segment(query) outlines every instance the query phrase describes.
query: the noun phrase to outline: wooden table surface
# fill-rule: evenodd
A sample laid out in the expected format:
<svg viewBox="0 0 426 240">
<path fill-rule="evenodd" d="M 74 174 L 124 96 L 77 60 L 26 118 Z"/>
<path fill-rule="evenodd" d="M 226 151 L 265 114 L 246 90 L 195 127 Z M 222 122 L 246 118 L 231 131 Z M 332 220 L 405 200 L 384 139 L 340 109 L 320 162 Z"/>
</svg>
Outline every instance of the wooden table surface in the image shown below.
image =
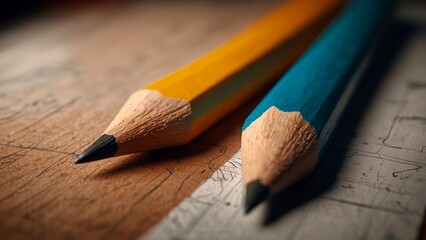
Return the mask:
<svg viewBox="0 0 426 240">
<path fill-rule="evenodd" d="M 131 239 L 138 237 L 159 221 L 175 206 L 192 192 L 239 149 L 240 127 L 253 104 L 249 104 L 186 146 L 143 154 L 134 155 L 82 165 L 74 165 L 73 161 L 78 154 L 101 134 L 131 92 L 186 64 L 234 34 L 277 3 L 273 1 L 168 1 L 144 1 L 139 3 L 115 4 L 78 8 L 53 8 L 0 32 L 0 234 L 2 239 L 38 239 L 42 238 L 63 239 L 106 239 L 110 238 Z"/>
</svg>

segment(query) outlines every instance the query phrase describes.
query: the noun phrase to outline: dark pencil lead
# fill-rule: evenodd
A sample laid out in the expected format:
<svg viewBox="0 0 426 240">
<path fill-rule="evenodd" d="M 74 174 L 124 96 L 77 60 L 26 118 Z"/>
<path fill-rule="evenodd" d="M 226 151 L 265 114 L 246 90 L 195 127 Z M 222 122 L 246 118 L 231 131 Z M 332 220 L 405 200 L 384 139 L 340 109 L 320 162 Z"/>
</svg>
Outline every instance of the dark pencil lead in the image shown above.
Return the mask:
<svg viewBox="0 0 426 240">
<path fill-rule="evenodd" d="M 115 137 L 111 135 L 106 135 L 104 134 L 88 148 L 82 153 L 79 155 L 75 161 L 76 164 L 89 162 L 106 158 L 112 157 L 114 156 L 116 152 L 118 147 Z"/>
<path fill-rule="evenodd" d="M 265 200 L 269 197 L 270 193 L 268 188 L 262 184 L 261 185 L 260 181 L 256 180 L 251 182 L 247 185 L 245 202 L 245 206 L 244 206 L 246 214 L 250 212 L 252 209 Z"/>
</svg>

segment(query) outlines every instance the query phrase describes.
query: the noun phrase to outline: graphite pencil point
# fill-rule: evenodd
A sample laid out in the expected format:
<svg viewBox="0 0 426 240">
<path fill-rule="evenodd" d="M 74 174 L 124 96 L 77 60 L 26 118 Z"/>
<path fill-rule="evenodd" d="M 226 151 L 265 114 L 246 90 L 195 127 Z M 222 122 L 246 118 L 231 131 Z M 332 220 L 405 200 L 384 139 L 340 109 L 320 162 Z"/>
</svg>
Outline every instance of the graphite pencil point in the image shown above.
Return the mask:
<svg viewBox="0 0 426 240">
<path fill-rule="evenodd" d="M 245 203 L 245 214 L 249 213 L 252 209 L 265 200 L 269 197 L 270 193 L 268 188 L 262 184 L 261 185 L 260 181 L 256 180 L 256 181 L 251 182 L 247 185 Z"/>
<path fill-rule="evenodd" d="M 75 161 L 76 164 L 85 163 L 94 161 L 106 158 L 113 157 L 115 154 L 117 150 L 117 145 L 116 140 L 114 136 L 110 135 L 103 134 L 99 139 L 95 141 L 92 145 L 79 155 Z"/>
</svg>

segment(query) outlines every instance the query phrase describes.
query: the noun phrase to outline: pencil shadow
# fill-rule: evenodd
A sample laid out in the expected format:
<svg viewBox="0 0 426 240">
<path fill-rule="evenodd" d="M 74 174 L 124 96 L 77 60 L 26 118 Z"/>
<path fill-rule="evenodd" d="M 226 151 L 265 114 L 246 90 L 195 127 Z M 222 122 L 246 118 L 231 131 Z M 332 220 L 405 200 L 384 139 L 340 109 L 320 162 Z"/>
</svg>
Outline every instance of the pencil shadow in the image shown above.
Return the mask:
<svg viewBox="0 0 426 240">
<path fill-rule="evenodd" d="M 127 173 L 131 174 L 140 169 L 142 170 L 151 169 L 158 172 L 165 171 L 165 169 L 170 169 L 175 164 L 194 164 L 191 162 L 195 159 L 190 156 L 202 155 L 215 147 L 221 147 L 218 145 L 214 146 L 214 141 L 208 142 L 204 142 L 201 140 L 196 139 L 187 145 L 162 149 L 141 153 L 123 156 L 116 159 L 110 159 L 114 162 L 95 175 L 96 178 L 111 178 L 115 175 L 125 174 Z M 220 132 L 222 132 L 221 128 Z"/>
<path fill-rule="evenodd" d="M 336 135 L 335 139 L 344 140 L 343 146 L 340 141 L 338 150 L 332 146 L 325 157 L 314 172 L 308 177 L 289 188 L 277 194 L 267 202 L 263 223 L 266 226 L 272 224 L 283 216 L 295 209 L 300 207 L 323 194 L 331 189 L 336 180 L 337 175 L 345 160 L 347 148 L 349 144 L 349 140 L 353 137 L 357 128 L 364 116 L 364 112 L 381 83 L 385 75 L 406 41 L 415 29 L 415 27 L 406 23 L 394 22 L 390 26 L 386 32 L 367 69 L 363 76 L 363 80 L 359 87 L 358 93 L 352 100 L 348 107 L 351 110 L 346 113 L 340 126 L 340 130 Z"/>
</svg>

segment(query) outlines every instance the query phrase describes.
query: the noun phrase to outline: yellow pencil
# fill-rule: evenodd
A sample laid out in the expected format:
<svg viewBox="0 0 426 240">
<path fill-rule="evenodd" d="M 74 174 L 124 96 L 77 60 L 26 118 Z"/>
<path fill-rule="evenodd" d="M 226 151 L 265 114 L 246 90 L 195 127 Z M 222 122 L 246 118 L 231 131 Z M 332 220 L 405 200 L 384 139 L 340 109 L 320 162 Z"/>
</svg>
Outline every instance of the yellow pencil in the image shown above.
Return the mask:
<svg viewBox="0 0 426 240">
<path fill-rule="evenodd" d="M 105 158 L 138 152 L 173 146 L 186 144 L 226 115 L 234 110 L 281 74 L 308 46 L 321 31 L 332 19 L 343 4 L 344 0 L 292 0 L 286 2 L 254 23 L 245 30 L 216 49 L 182 68 L 132 94 L 101 137 L 86 150 L 77 157 L 76 163 L 88 162 Z"/>
</svg>

